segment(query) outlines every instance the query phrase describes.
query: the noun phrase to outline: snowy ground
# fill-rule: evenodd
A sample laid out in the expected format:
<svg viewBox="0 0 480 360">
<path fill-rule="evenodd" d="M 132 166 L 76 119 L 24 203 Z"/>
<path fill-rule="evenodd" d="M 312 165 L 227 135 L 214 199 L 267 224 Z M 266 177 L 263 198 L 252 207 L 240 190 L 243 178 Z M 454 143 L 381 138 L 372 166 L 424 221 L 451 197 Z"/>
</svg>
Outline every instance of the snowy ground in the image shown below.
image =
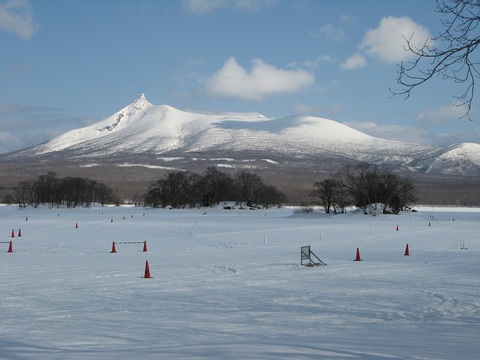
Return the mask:
<svg viewBox="0 0 480 360">
<path fill-rule="evenodd" d="M 158 210 L 137 208 L 39 209 L 0 206 L 0 342 L 0 359 L 370 359 L 479 359 L 480 348 L 480 209 L 461 209 L 423 208 L 417 213 L 389 216 L 297 214 L 290 209 L 252 210 Z M 300 267 L 300 248 L 309 244 L 313 252 L 329 265 L 320 267 Z M 113 241 L 147 241 L 148 252 L 143 252 L 143 243 L 116 244 L 117 253 L 110 253 Z M 152 279 L 143 278 L 147 259 Z M 358 247 L 363 261 L 354 261 Z M 411 256 L 403 256 L 407 242 Z M 11 239 L 13 252 L 7 252 Z"/>
</svg>

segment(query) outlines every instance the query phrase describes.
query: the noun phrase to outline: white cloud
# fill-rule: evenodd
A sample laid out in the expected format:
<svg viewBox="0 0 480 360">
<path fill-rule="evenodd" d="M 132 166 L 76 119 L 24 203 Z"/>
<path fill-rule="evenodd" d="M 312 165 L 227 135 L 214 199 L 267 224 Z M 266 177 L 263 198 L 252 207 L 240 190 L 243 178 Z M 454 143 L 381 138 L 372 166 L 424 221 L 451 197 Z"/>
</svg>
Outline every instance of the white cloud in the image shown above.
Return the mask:
<svg viewBox="0 0 480 360">
<path fill-rule="evenodd" d="M 247 100 L 260 100 L 269 95 L 277 93 L 294 93 L 313 84 L 315 79 L 313 74 L 304 70 L 288 70 L 280 69 L 265 63 L 260 59 L 256 59 L 252 61 L 252 66 L 249 72 L 238 64 L 233 56 L 226 61 L 221 69 L 220 69 L 209 78 L 204 81 L 205 89 L 212 96 L 231 97 Z"/>
<path fill-rule="evenodd" d="M 315 104 L 295 103 L 292 109 L 295 114 L 300 114 L 310 116 L 316 116 L 324 118 L 333 118 L 339 115 L 343 111 L 342 106 L 338 103 L 332 103 L 327 106 L 322 106 Z"/>
<path fill-rule="evenodd" d="M 8 152 L 15 148 L 17 148 L 20 144 L 20 142 L 18 138 L 12 134 L 8 132 L 2 131 L 0 131 L 0 154 Z"/>
<path fill-rule="evenodd" d="M 328 55 L 317 56 L 315 59 L 304 62 L 304 66 L 311 69 L 317 68 L 319 67 L 321 63 L 334 63 L 335 61 L 331 56 L 327 54 Z"/>
<path fill-rule="evenodd" d="M 480 136 L 480 129 L 472 122 L 466 120 L 460 127 L 457 126 L 445 131 L 440 131 L 441 126 L 438 123 L 431 126 L 416 126 L 389 124 L 379 124 L 369 121 L 360 121 L 342 122 L 346 125 L 372 136 L 380 138 L 419 144 L 446 145 L 463 142 L 472 142 L 477 143 Z M 450 122 L 459 121 L 459 120 L 450 118 Z"/>
<path fill-rule="evenodd" d="M 339 67 L 345 70 L 350 70 L 364 67 L 366 64 L 366 60 L 364 56 L 358 53 L 355 53 L 339 65 L 341 66 Z"/>
<path fill-rule="evenodd" d="M 90 119 L 75 117 L 67 117 L 61 114 L 59 109 L 55 108 L 31 106 L 12 104 L 4 104 L 0 103 L 0 153 L 3 153 L 17 150 L 49 140 L 71 129 L 88 125 L 89 123 L 98 122 L 98 119 L 94 121 Z"/>
<path fill-rule="evenodd" d="M 412 45 L 419 48 L 423 47 L 424 42 L 432 38 L 428 29 L 416 23 L 408 17 L 396 17 L 390 16 L 382 19 L 378 27 L 367 31 L 362 41 L 359 46 L 359 49 L 370 55 L 388 63 L 397 63 L 410 58 L 412 54 L 404 49 L 406 43 L 405 39 L 411 39 Z"/>
<path fill-rule="evenodd" d="M 342 14 L 340 18 L 341 21 L 346 24 L 351 24 L 355 22 L 356 20 L 355 18 L 351 16 L 346 14 Z"/>
<path fill-rule="evenodd" d="M 219 8 L 223 7 L 223 0 L 183 0 L 183 8 L 187 11 L 194 14 L 199 15 L 210 13 L 214 11 Z"/>
<path fill-rule="evenodd" d="M 368 30 L 362 40 L 358 47 L 359 52 L 354 54 L 340 64 L 341 69 L 350 70 L 364 67 L 366 64 L 366 59 L 365 55 L 378 59 L 387 63 L 397 63 L 407 60 L 414 55 L 410 52 L 405 50 L 406 43 L 406 39 L 410 40 L 412 46 L 421 49 L 428 40 L 432 46 L 433 41 L 428 29 L 416 23 L 408 17 L 397 17 L 389 16 L 381 19 L 379 26 L 377 28 Z"/>
<path fill-rule="evenodd" d="M 188 12 L 192 13 L 196 15 L 202 15 L 206 14 L 211 13 L 219 9 L 226 9 L 254 11 L 258 10 L 258 9 L 270 6 L 276 3 L 278 0 L 183 0 L 183 8 Z"/>
<path fill-rule="evenodd" d="M 324 40 L 337 41 L 342 41 L 345 36 L 345 34 L 342 29 L 334 27 L 333 25 L 329 24 L 323 26 L 318 30 L 309 32 L 310 36 Z"/>
<path fill-rule="evenodd" d="M 440 107 L 435 109 L 428 109 L 418 114 L 416 120 L 422 123 L 435 124 L 443 124 L 456 121 L 460 118 L 465 115 L 467 110 L 465 106 L 458 106 L 453 105 L 449 106 Z"/>
<path fill-rule="evenodd" d="M 433 138 L 432 134 L 424 129 L 419 129 L 418 127 L 397 125 L 380 125 L 374 122 L 364 121 L 352 121 L 343 123 L 348 126 L 372 136 L 380 138 L 400 141 L 405 142 L 426 144 L 427 143 L 432 143 Z"/>
<path fill-rule="evenodd" d="M 38 32 L 38 25 L 33 22 L 33 15 L 30 4 L 27 0 L 8 0 L 4 3 L 0 4 L 0 29 L 13 33 L 23 39 L 26 40 L 30 39 L 37 30 Z"/>
<path fill-rule="evenodd" d="M 317 105 L 311 105 L 303 103 L 296 103 L 293 107 L 293 111 L 297 114 L 304 114 L 311 115 L 320 114 L 323 110 L 323 108 Z"/>
</svg>

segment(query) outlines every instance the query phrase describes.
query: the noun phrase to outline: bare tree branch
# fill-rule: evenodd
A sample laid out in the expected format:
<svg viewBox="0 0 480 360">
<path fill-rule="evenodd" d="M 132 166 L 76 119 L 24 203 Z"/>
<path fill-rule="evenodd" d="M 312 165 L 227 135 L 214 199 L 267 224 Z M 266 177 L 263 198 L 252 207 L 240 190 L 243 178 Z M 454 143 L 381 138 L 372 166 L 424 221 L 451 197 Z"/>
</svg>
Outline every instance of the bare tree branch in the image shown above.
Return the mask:
<svg viewBox="0 0 480 360">
<path fill-rule="evenodd" d="M 470 114 L 475 93 L 476 80 L 480 77 L 480 60 L 476 51 L 480 41 L 480 0 L 437 0 L 437 12 L 444 14 L 448 18 L 441 20 L 445 29 L 438 36 L 428 40 L 418 49 L 412 41 L 413 35 L 404 38 L 406 43 L 404 49 L 414 55 L 414 60 L 398 64 L 398 73 L 397 82 L 401 87 L 400 91 L 390 89 L 393 95 L 402 95 L 406 98 L 409 98 L 413 90 L 436 76 L 440 76 L 444 79 L 452 81 L 463 86 L 463 91 L 454 96 L 455 100 L 454 105 L 461 107 L 466 106 L 466 113 L 461 117 L 466 117 L 471 120 Z"/>
</svg>

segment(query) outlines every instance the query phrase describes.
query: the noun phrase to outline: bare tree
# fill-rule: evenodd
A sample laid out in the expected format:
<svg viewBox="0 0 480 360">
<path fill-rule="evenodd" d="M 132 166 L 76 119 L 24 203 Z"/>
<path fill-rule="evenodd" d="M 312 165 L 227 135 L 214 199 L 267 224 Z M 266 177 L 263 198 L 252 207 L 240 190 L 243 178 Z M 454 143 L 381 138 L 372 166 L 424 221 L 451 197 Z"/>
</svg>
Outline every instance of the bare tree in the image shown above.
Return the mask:
<svg viewBox="0 0 480 360">
<path fill-rule="evenodd" d="M 228 174 L 218 171 L 215 167 L 211 166 L 206 169 L 197 185 L 203 193 L 202 198 L 203 196 L 202 203 L 205 206 L 211 206 L 217 204 L 221 201 L 226 199 L 232 187 L 233 180 Z"/>
<path fill-rule="evenodd" d="M 413 36 L 405 39 L 406 43 L 405 49 L 415 55 L 415 60 L 399 64 L 398 76 L 397 81 L 402 87 L 400 91 L 392 91 L 394 95 L 405 95 L 408 99 L 413 89 L 425 83 L 438 74 L 446 79 L 463 85 L 465 90 L 455 97 L 454 106 L 466 107 L 466 113 L 462 116 L 470 119 L 470 113 L 475 92 L 476 80 L 479 76 L 479 57 L 476 51 L 480 41 L 480 0 L 437 0 L 437 11 L 446 17 L 442 21 L 444 29 L 438 36 L 428 40 L 419 48 L 415 46 L 412 40 Z"/>
<path fill-rule="evenodd" d="M 240 205 L 244 203 L 248 206 L 255 206 L 258 201 L 258 189 L 264 185 L 262 180 L 258 174 L 242 171 L 235 175 L 234 182 L 235 189 L 237 194 L 236 199 Z"/>
<path fill-rule="evenodd" d="M 113 190 L 106 185 L 95 181 L 78 177 L 73 177 L 57 178 L 55 172 L 49 172 L 48 174 L 39 176 L 36 181 L 20 181 L 15 189 L 16 195 L 20 206 L 25 206 L 32 203 L 35 207 L 41 204 L 47 204 L 52 207 L 55 206 L 63 206 L 72 207 L 81 206 L 88 207 L 94 202 L 98 202 L 103 205 L 109 203 L 118 203 L 119 199 L 114 194 Z"/>
<path fill-rule="evenodd" d="M 258 200 L 258 204 L 262 205 L 265 208 L 270 208 L 271 206 L 275 206 L 279 207 L 287 201 L 286 196 L 272 185 L 262 184 L 258 190 L 257 188 Z"/>
<path fill-rule="evenodd" d="M 33 203 L 33 194 L 32 189 L 33 185 L 33 181 L 20 181 L 16 187 L 15 186 L 15 191 L 17 199 L 17 201 L 20 207 L 26 207 L 27 204 L 32 203 Z"/>
<path fill-rule="evenodd" d="M 337 180 L 333 179 L 325 179 L 314 184 L 314 189 L 310 195 L 318 198 L 322 206 L 324 207 L 325 213 L 329 213 L 333 207 L 335 210 L 335 200 L 337 191 L 341 184 Z"/>
<path fill-rule="evenodd" d="M 190 180 L 189 175 L 181 171 L 171 171 L 164 178 L 159 180 L 154 184 L 151 187 L 145 197 L 145 204 L 155 207 L 164 206 L 170 206 L 174 208 L 184 207 L 191 201 L 188 195 L 190 192 Z"/>
<path fill-rule="evenodd" d="M 211 206 L 223 201 L 235 200 L 241 203 L 247 202 L 254 206 L 262 205 L 264 207 L 269 207 L 273 205 L 279 206 L 287 201 L 285 195 L 272 186 L 265 185 L 262 179 L 257 174 L 244 172 L 237 174 L 235 180 L 229 175 L 219 171 L 213 167 L 208 167 L 202 175 L 177 171 L 170 172 L 162 179 L 153 184 L 144 196 L 144 205 L 156 207 L 169 205 L 175 208 L 189 206 Z"/>
<path fill-rule="evenodd" d="M 366 163 L 360 163 L 354 167 L 347 165 L 334 175 L 338 184 L 336 188 L 342 192 L 335 191 L 334 204 L 343 204 L 343 209 L 348 202 L 348 197 L 350 197 L 354 205 L 359 208 L 366 210 L 367 206 L 372 206 L 376 214 L 381 210 L 397 214 L 405 207 L 415 201 L 415 189 L 413 183 L 408 179 L 404 179 L 392 173 L 392 171 L 378 166 Z M 383 204 L 381 208 L 378 208 L 378 204 Z M 324 185 L 328 183 L 325 180 Z"/>
</svg>

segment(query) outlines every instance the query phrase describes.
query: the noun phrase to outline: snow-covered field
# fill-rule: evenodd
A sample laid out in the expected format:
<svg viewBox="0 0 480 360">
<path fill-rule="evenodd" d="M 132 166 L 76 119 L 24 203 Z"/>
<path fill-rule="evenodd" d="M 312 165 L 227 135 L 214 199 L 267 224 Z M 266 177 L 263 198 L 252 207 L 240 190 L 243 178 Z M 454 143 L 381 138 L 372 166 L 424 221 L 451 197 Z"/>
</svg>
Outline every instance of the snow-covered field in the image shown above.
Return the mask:
<svg viewBox="0 0 480 360">
<path fill-rule="evenodd" d="M 419 212 L 392 216 L 298 214 L 291 209 L 251 210 L 196 209 L 190 210 L 162 210 L 125 207 L 78 209 L 22 209 L 0 205 L 0 358 L 5 359 L 370 359 L 478 359 L 480 352 L 480 209 L 421 208 Z M 300 248 L 308 245 L 328 266 L 308 267 L 300 266 Z M 143 278 L 147 260 L 152 278 Z M 117 253 L 111 253 L 113 242 L 136 242 L 116 245 Z M 358 247 L 363 261 L 354 261 Z M 148 252 L 143 252 L 143 240 L 147 242 Z M 403 256 L 408 242 L 410 256 Z M 13 252 L 8 252 L 10 240 Z"/>
</svg>

